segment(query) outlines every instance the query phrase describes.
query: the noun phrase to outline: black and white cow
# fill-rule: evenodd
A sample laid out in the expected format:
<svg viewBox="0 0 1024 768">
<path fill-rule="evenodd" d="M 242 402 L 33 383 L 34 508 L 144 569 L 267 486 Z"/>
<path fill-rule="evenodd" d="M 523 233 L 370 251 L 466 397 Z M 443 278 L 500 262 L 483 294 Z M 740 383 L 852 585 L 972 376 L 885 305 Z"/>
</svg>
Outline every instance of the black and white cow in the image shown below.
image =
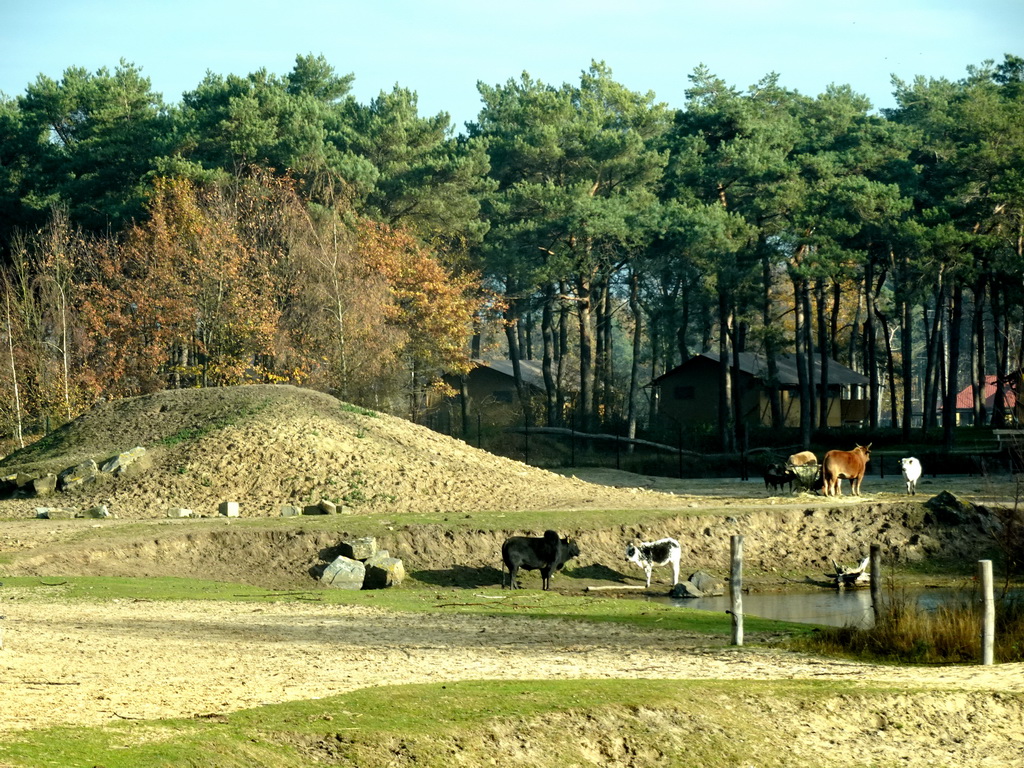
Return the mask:
<svg viewBox="0 0 1024 768">
<path fill-rule="evenodd" d="M 516 577 L 519 569 L 532 570 L 540 570 L 543 590 L 549 590 L 551 575 L 562 568 L 569 559 L 579 556 L 580 551 L 576 543 L 566 538 L 561 538 L 554 530 L 547 530 L 542 537 L 517 536 L 506 539 L 502 547 L 503 570 L 502 575 L 502 588 L 505 588 L 504 568 L 508 569 L 510 580 L 510 589 L 517 589 Z"/>
<path fill-rule="evenodd" d="M 626 546 L 625 559 L 636 564 L 644 570 L 646 577 L 646 587 L 650 587 L 653 566 L 671 564 L 673 572 L 673 585 L 679 584 L 679 577 L 681 548 L 679 542 L 675 539 L 666 537 L 652 542 L 634 542 Z"/>
</svg>

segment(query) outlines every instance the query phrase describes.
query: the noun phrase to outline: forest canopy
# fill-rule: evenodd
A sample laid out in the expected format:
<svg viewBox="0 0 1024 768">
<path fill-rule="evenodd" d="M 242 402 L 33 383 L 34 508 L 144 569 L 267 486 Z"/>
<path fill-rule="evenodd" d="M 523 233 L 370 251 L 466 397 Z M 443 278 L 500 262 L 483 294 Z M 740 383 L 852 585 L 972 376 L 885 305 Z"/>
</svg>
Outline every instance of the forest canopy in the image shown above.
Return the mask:
<svg viewBox="0 0 1024 768">
<path fill-rule="evenodd" d="M 0 98 L 0 240 L 4 346 L 0 377 L 0 431 L 19 442 L 24 432 L 69 421 L 97 401 L 169 388 L 283 381 L 330 391 L 349 402 L 422 420 L 432 393 L 452 394 L 449 383 L 482 356 L 541 361 L 545 392 L 531 399 L 515 365 L 520 405 L 548 426 L 648 428 L 658 421 L 658 405 L 646 384 L 702 351 L 733 361 L 747 351 L 767 360 L 771 423 L 782 425 L 781 396 L 771 371 L 782 354 L 798 361 L 801 439 L 827 424 L 827 378 L 816 382 L 814 360 L 832 359 L 866 375 L 867 427 L 934 427 L 941 411 L 950 445 L 956 394 L 972 385 L 974 423 L 1002 426 L 1009 417 L 1001 385 L 987 408 L 982 386 L 993 379 L 1013 389 L 1024 360 L 1024 61 L 1015 55 L 967 67 L 961 81 L 922 76 L 893 84 L 896 107 L 878 113 L 851 86 L 834 86 L 813 98 L 788 89 L 773 74 L 742 91 L 702 67 L 691 73 L 685 104 L 669 105 L 619 84 L 604 63 L 593 62 L 574 83 L 546 84 L 525 74 L 494 85 L 479 83 L 479 115 L 458 135 L 447 114 L 419 115 L 416 94 L 399 86 L 362 105 L 350 93 L 354 75 L 339 75 L 323 57 L 299 55 L 290 73 L 209 74 L 178 103 L 167 104 L 136 65 L 122 60 L 113 71 L 68 68 L 59 82 L 41 75 L 15 98 Z M 744 418 L 728 366 L 722 366 L 716 438 L 723 449 L 736 449 L 743 441 Z"/>
</svg>

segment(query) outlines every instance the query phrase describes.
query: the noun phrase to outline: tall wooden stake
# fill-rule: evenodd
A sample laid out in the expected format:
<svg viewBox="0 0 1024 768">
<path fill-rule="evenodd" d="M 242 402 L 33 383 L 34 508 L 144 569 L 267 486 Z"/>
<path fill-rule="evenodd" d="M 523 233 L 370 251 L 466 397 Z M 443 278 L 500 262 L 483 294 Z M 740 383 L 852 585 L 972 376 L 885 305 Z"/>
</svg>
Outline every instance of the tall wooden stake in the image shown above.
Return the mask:
<svg viewBox="0 0 1024 768">
<path fill-rule="evenodd" d="M 991 560 L 980 560 L 979 565 L 979 582 L 981 586 L 982 600 L 981 663 L 985 665 L 992 665 L 994 661 L 995 615 L 992 562 Z"/>
<path fill-rule="evenodd" d="M 874 544 L 870 546 L 870 594 L 872 603 L 873 615 L 876 626 L 879 620 L 881 609 L 881 568 L 880 545 Z"/>
<path fill-rule="evenodd" d="M 731 558 L 730 585 L 732 628 L 732 645 L 743 646 L 743 623 L 742 590 L 743 535 L 732 535 L 731 540 Z"/>
</svg>

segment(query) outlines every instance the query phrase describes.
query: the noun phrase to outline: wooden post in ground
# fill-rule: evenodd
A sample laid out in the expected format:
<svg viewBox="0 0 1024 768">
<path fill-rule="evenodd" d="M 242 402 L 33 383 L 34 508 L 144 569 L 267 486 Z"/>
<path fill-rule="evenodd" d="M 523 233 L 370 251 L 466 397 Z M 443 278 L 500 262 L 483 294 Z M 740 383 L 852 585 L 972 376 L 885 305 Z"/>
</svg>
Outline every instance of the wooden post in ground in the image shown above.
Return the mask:
<svg viewBox="0 0 1024 768">
<path fill-rule="evenodd" d="M 881 607 L 881 568 L 880 545 L 874 544 L 870 546 L 870 592 L 874 621 L 877 626 L 880 617 Z"/>
<path fill-rule="evenodd" d="M 732 634 L 732 645 L 743 646 L 743 623 L 742 588 L 743 535 L 731 535 L 731 544 L 730 594 L 731 598 Z"/>
<path fill-rule="evenodd" d="M 979 582 L 981 586 L 982 598 L 981 662 L 984 665 L 992 665 L 994 661 L 995 615 L 992 562 L 991 560 L 980 560 L 979 565 Z"/>
</svg>

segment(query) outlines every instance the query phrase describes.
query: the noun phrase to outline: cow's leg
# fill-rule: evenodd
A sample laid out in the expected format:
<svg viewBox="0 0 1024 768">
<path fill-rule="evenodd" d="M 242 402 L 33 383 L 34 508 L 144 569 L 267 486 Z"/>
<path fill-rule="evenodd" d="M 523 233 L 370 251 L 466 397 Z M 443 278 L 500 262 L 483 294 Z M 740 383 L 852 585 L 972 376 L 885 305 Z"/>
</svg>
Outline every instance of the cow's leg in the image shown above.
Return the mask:
<svg viewBox="0 0 1024 768">
<path fill-rule="evenodd" d="M 679 583 L 679 575 L 680 563 L 678 558 L 674 558 L 671 562 L 673 573 L 673 587 Z"/>
<path fill-rule="evenodd" d="M 518 586 L 516 582 L 517 572 L 518 574 L 518 568 L 514 567 L 509 567 L 509 589 L 518 589 Z"/>
<path fill-rule="evenodd" d="M 653 568 L 652 564 L 648 562 L 645 565 L 646 585 L 649 589 L 651 583 L 652 573 Z"/>
<path fill-rule="evenodd" d="M 548 590 L 550 585 L 550 579 L 552 570 L 551 566 L 547 566 L 540 569 L 541 574 L 542 578 L 542 590 Z"/>
</svg>

